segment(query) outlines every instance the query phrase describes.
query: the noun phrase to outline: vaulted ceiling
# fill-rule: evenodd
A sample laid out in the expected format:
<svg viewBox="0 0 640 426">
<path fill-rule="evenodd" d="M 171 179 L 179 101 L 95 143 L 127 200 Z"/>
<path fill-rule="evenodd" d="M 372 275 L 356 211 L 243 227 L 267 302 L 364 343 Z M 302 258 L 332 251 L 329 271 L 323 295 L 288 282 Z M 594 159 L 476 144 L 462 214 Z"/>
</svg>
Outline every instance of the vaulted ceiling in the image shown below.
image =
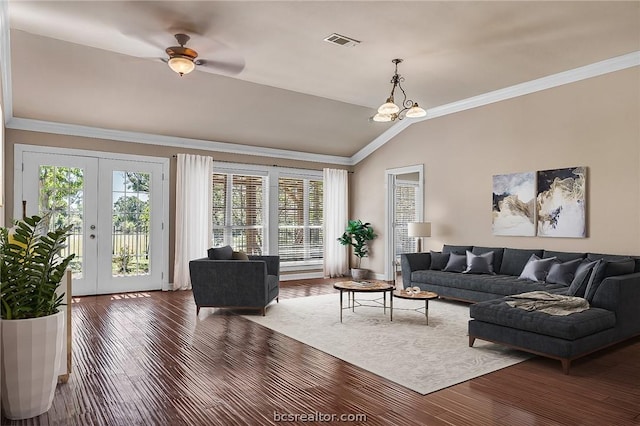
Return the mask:
<svg viewBox="0 0 640 426">
<path fill-rule="evenodd" d="M 11 66 L 4 103 L 14 118 L 209 141 L 236 144 L 246 150 L 253 146 L 300 153 L 350 158 L 393 126 L 368 120 L 389 94 L 394 58 L 404 58 L 399 68 L 408 97 L 431 109 L 640 50 L 640 1 L 495 2 L 259 1 L 134 2 L 114 1 L 9 1 L 2 12 L 10 28 L 8 50 Z M 175 44 L 174 33 L 187 32 L 193 37 L 186 45 L 198 51 L 200 57 L 222 65 L 215 70 L 198 67 L 194 73 L 180 77 L 158 58 L 167 58 L 164 49 Z M 322 40 L 333 32 L 362 41 L 356 47 L 341 47 Z"/>
</svg>

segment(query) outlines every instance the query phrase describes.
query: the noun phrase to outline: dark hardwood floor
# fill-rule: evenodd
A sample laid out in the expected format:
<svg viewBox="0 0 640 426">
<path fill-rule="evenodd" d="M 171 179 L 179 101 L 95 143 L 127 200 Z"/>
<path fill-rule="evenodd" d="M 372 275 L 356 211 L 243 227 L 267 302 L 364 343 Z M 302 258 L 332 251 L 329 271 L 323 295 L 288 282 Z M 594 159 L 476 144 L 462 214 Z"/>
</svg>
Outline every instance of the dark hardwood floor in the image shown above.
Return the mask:
<svg viewBox="0 0 640 426">
<path fill-rule="evenodd" d="M 2 425 L 259 425 L 303 423 L 285 421 L 284 415 L 315 414 L 317 420 L 305 424 L 422 425 L 640 425 L 640 337 L 574 362 L 570 376 L 563 375 L 559 362 L 539 357 L 434 393 L 423 396 L 224 310 L 203 309 L 197 319 L 191 291 L 137 293 L 78 298 L 73 303 L 73 370 L 69 383 L 58 385 L 53 406 L 48 413 L 30 420 L 11 422 L 3 419 Z M 307 280 L 281 283 L 281 299 L 334 292 L 331 280 Z M 325 414 L 367 416 L 351 422 L 325 422 Z M 406 362 L 400 358 L 389 362 Z"/>
</svg>

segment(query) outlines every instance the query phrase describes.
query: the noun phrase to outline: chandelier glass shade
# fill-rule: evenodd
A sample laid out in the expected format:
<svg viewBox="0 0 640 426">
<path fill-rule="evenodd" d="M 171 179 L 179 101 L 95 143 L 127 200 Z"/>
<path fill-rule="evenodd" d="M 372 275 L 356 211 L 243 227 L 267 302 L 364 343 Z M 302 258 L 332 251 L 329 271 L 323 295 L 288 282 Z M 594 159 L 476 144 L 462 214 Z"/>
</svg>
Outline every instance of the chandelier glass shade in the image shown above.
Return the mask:
<svg viewBox="0 0 640 426">
<path fill-rule="evenodd" d="M 393 97 L 387 99 L 386 103 L 382 104 L 378 109 L 378 113 L 383 114 L 394 114 L 399 113 L 400 109 L 394 102 Z"/>
<path fill-rule="evenodd" d="M 391 79 L 392 87 L 390 96 L 387 98 L 386 102 L 379 107 L 376 114 L 373 117 L 373 121 L 378 122 L 388 122 L 397 120 L 401 120 L 405 117 L 414 118 L 418 118 L 426 116 L 426 112 L 423 108 L 419 107 L 418 103 L 408 99 L 404 89 L 401 84 L 404 80 L 404 78 L 398 74 L 398 64 L 402 62 L 402 59 L 393 59 L 392 61 L 395 65 L 395 72 Z M 396 88 L 399 88 L 403 96 L 401 107 L 395 104 L 394 99 L 394 95 Z"/>
<path fill-rule="evenodd" d="M 195 68 L 195 64 L 191 58 L 176 55 L 172 57 L 168 60 L 168 64 L 170 68 L 181 76 L 188 73 L 192 72 Z"/>
</svg>

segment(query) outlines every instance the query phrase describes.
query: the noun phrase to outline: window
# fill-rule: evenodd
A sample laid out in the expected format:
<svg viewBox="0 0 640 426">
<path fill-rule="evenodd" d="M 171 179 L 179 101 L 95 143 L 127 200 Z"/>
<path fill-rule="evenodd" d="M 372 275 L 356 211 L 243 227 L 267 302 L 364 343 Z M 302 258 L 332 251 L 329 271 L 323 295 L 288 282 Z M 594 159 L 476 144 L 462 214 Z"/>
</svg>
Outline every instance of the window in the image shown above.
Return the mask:
<svg viewBox="0 0 640 426">
<path fill-rule="evenodd" d="M 284 177 L 280 177 L 278 181 L 278 253 L 282 262 L 305 262 L 323 259 L 323 238 L 322 234 L 323 218 L 323 180 L 318 180 Z"/>
<path fill-rule="evenodd" d="M 398 259 L 402 253 L 410 253 L 416 251 L 416 239 L 408 236 L 408 222 L 416 222 L 416 207 L 418 186 L 415 182 L 397 181 L 395 188 L 395 224 L 396 228 L 395 237 L 395 252 Z"/>
<path fill-rule="evenodd" d="M 260 176 L 233 174 L 214 173 L 213 178 L 212 210 L 213 246 L 231 245 L 235 250 L 241 250 L 249 254 L 260 255 L 265 252 L 264 202 L 265 196 L 265 178 Z"/>
<path fill-rule="evenodd" d="M 245 165 L 235 163 L 214 162 L 212 201 L 212 247 L 229 245 L 235 250 L 242 250 L 249 254 L 280 255 L 281 267 L 290 271 L 310 269 L 317 269 L 322 262 L 324 252 L 323 243 L 323 184 L 322 171 L 278 167 L 274 166 Z"/>
<path fill-rule="evenodd" d="M 48 219 L 48 230 L 70 225 L 74 225 L 67 236 L 66 246 L 61 252 L 60 256 L 65 257 L 74 252 L 75 256 L 69 265 L 73 272 L 74 279 L 83 279 L 83 233 L 85 182 L 84 170 L 80 168 L 45 165 L 39 165 L 39 183 L 38 214 Z"/>
<path fill-rule="evenodd" d="M 149 241 L 151 236 L 150 227 L 150 216 L 151 194 L 150 187 L 151 173 L 138 173 L 113 170 L 112 175 L 113 182 L 112 191 L 112 273 L 113 277 L 144 275 L 150 275 Z M 77 220 L 82 223 L 81 219 Z"/>
</svg>

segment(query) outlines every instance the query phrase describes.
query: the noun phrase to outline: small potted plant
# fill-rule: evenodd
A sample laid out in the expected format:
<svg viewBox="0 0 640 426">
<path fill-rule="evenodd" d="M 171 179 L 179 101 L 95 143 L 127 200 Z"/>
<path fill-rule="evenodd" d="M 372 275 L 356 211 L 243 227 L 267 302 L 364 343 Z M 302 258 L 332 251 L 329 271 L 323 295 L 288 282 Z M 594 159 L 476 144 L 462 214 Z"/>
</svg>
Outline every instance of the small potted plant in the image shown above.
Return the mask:
<svg viewBox="0 0 640 426">
<path fill-rule="evenodd" d="M 352 245 L 354 254 L 356 257 L 356 267 L 351 269 L 352 279 L 357 280 L 365 279 L 369 270 L 361 268 L 361 259 L 368 256 L 368 246 L 367 242 L 372 240 L 377 237 L 370 223 L 364 223 L 360 220 L 349 220 L 345 231 L 342 236 L 338 238 L 338 242 L 343 245 Z"/>
<path fill-rule="evenodd" d="M 2 330 L 0 344 L 2 355 L 2 407 L 5 417 L 14 420 L 35 417 L 49 410 L 53 400 L 63 344 L 64 312 L 58 309 L 63 303 L 64 295 L 57 292 L 68 265 L 75 255 L 60 258 L 70 226 L 47 232 L 48 221 L 38 216 L 32 216 L 16 222 L 13 229 L 0 228 L 0 309 Z"/>
</svg>

